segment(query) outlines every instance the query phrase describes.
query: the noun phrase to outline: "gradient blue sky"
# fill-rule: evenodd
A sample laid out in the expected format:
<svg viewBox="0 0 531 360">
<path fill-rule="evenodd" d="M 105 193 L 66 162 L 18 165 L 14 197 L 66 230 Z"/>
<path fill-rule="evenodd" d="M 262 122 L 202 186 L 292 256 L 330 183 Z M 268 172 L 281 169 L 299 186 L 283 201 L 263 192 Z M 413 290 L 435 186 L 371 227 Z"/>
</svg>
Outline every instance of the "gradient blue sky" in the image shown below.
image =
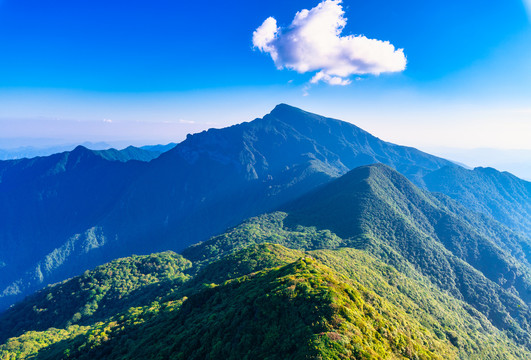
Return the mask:
<svg viewBox="0 0 531 360">
<path fill-rule="evenodd" d="M 103 141 L 118 145 L 180 141 L 186 134 L 212 127 L 221 127 L 263 116 L 278 103 L 284 102 L 311 111 L 352 122 L 386 140 L 427 149 L 438 147 L 481 147 L 531 149 L 531 0 L 407 1 L 342 1 L 347 23 L 342 35 L 362 34 L 372 39 L 387 40 L 397 48 L 403 48 L 408 61 L 405 71 L 390 74 L 351 76 L 352 84 L 345 86 L 308 83 L 315 72 L 300 74 L 292 70 L 277 70 L 270 56 L 253 48 L 253 31 L 272 15 L 282 27 L 288 26 L 298 10 L 315 8 L 320 1 L 172 1 L 0 0 L 0 148 L 37 144 Z"/>
</svg>

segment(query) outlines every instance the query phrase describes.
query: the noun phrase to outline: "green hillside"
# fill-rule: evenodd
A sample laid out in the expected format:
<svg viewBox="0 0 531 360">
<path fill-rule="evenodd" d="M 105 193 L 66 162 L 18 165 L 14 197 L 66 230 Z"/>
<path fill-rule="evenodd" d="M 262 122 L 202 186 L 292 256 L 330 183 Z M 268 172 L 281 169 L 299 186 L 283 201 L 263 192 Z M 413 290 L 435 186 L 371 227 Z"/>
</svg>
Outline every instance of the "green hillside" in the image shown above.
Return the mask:
<svg viewBox="0 0 531 360">
<path fill-rule="evenodd" d="M 297 224 L 329 229 L 341 237 L 361 242 L 360 246 L 385 261 L 401 269 L 407 264 L 429 277 L 432 282 L 458 298 L 463 299 L 485 314 L 499 327 L 508 330 L 522 341 L 529 342 L 530 325 L 531 278 L 526 256 L 524 261 L 517 260 L 512 253 L 526 254 L 523 249 L 529 247 L 529 239 L 523 238 L 511 244 L 498 236 L 505 228 L 494 222 L 490 223 L 490 236 L 486 236 L 487 230 L 478 230 L 461 214 L 456 213 L 432 195 L 419 189 L 398 173 L 382 164 L 355 169 L 341 178 L 305 196 L 286 207 L 289 216 L 284 220 L 289 228 Z"/>
<path fill-rule="evenodd" d="M 458 201 L 470 209 L 479 212 L 489 215 L 511 228 L 531 237 L 531 182 L 523 180 L 507 172 L 500 172 L 492 168 L 484 168 L 480 167 L 470 170 L 459 167 L 444 167 L 426 175 L 423 179 L 427 188 L 431 191 L 443 193 Z"/>
<path fill-rule="evenodd" d="M 91 324 L 134 306 L 146 305 L 157 299 L 157 296 L 177 287 L 189 278 L 183 272 L 192 266 L 191 262 L 172 252 L 167 252 L 146 256 L 134 256 L 114 261 L 87 272 L 80 276 L 44 289 L 30 296 L 23 301 L 2 314 L 0 332 L 0 342 L 11 336 L 19 335 L 26 331 L 34 331 L 45 330 L 51 327 L 60 328 L 65 328 L 73 324 Z"/>
<path fill-rule="evenodd" d="M 31 331 L 0 346 L 0 359 L 69 359 L 241 359 L 245 358 L 298 359 L 376 359 L 380 358 L 447 359 L 461 358 L 494 359 L 521 359 L 530 354 L 509 340 L 504 333 L 492 326 L 486 318 L 463 303 L 434 288 L 422 277 L 410 278 L 362 251 L 348 248 L 305 252 L 288 249 L 280 245 L 265 244 L 250 246 L 232 253 L 202 268 L 197 275 L 178 290 L 174 288 L 158 292 L 159 299 L 167 296 L 166 300 L 122 311 L 104 321 L 83 327 L 73 326 L 39 332 Z"/>
<path fill-rule="evenodd" d="M 171 252 L 120 259 L 62 283 L 47 288 L 16 305 L 0 317 L 3 339 L 8 339 L 0 348 L 0 359 L 368 359 L 531 359 L 529 292 L 528 239 L 515 234 L 495 221 L 481 221 L 482 217 L 467 210 L 447 197 L 435 196 L 416 187 L 401 175 L 386 166 L 376 165 L 359 168 L 272 213 L 252 218 L 222 234 L 188 248 L 180 256 Z"/>
</svg>

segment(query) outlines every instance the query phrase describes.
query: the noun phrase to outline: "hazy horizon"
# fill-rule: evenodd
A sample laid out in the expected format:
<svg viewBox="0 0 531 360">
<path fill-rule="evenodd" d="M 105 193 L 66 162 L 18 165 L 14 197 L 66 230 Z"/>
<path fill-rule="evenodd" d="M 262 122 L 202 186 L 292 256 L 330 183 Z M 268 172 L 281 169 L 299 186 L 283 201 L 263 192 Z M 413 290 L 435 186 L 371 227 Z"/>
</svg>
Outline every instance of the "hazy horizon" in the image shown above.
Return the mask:
<svg viewBox="0 0 531 360">
<path fill-rule="evenodd" d="M 404 4 L 330 0 L 254 3 L 235 1 L 228 4 L 215 2 L 200 4 L 157 0 L 146 6 L 142 1 L 74 3 L 63 0 L 48 4 L 34 0 L 0 1 L 0 43 L 4 48 L 0 63 L 0 149 L 27 146 L 49 146 L 68 143 L 107 142 L 113 146 L 178 142 L 188 135 L 213 127 L 221 128 L 264 116 L 278 103 L 287 103 L 305 110 L 352 123 L 389 142 L 425 149 L 439 147 L 460 148 L 531 149 L 531 22 L 530 1 L 514 0 L 498 3 L 448 1 L 442 5 L 417 0 Z"/>
<path fill-rule="evenodd" d="M 502 171 L 507 171 L 527 181 L 531 181 L 531 149 L 517 149 L 478 147 L 472 148 L 436 146 L 415 146 L 411 144 L 402 143 L 398 145 L 411 146 L 428 153 L 448 159 L 469 168 L 482 167 L 492 167 Z M 0 139 L 0 158 L 3 154 L 3 160 L 13 159 L 9 152 L 13 154 L 17 151 L 34 150 L 41 156 L 49 155 L 58 151 L 67 151 L 81 145 L 94 150 L 101 150 L 113 148 L 120 150 L 130 146 L 140 147 L 154 145 L 166 145 L 170 143 L 178 143 L 185 139 L 185 137 L 171 141 L 150 141 L 138 140 L 134 141 L 109 139 L 97 141 L 88 140 L 73 142 L 66 139 Z M 385 142 L 389 139 L 382 138 Z M 378 137 L 378 134 L 372 134 Z"/>
</svg>

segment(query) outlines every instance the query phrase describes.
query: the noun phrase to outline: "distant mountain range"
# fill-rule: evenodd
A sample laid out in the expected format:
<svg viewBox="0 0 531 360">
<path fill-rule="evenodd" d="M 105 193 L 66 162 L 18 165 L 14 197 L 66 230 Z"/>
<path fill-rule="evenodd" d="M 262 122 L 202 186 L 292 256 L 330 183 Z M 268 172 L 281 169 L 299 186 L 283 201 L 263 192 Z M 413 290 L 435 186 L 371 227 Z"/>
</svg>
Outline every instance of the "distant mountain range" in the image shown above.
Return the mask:
<svg viewBox="0 0 531 360">
<path fill-rule="evenodd" d="M 39 291 L 0 315 L 0 358 L 64 359 L 249 358 L 338 359 L 347 358 L 472 359 L 528 359 L 531 355 L 531 282 L 530 271 L 531 241 L 494 220 L 467 209 L 447 196 L 422 190 L 389 166 L 377 164 L 357 168 L 283 205 L 276 211 L 251 218 L 221 234 L 187 248 L 180 255 L 170 252 L 119 259 L 77 277 Z"/>
<path fill-rule="evenodd" d="M 121 161 L 135 160 L 148 161 L 157 157 L 162 153 L 169 150 L 174 147 L 177 143 L 170 143 L 166 145 L 151 145 L 139 147 L 127 146 L 129 147 L 119 150 L 114 149 L 105 142 L 95 143 L 86 142 L 80 145 L 86 148 L 97 151 L 103 156 L 110 156 L 109 160 L 115 159 Z M 0 149 L 0 160 L 13 160 L 38 157 L 47 156 L 62 152 L 66 152 L 74 150 L 79 145 L 58 145 L 60 146 L 40 147 L 34 147 L 28 146 L 9 149 Z"/>
<path fill-rule="evenodd" d="M 491 216 L 509 227 L 531 237 L 531 182 L 525 181 L 507 172 L 500 172 L 492 168 L 477 168 L 470 170 L 459 167 L 445 167 L 426 175 L 423 180 L 430 191 L 443 193 L 451 197 L 470 209 Z"/>
<path fill-rule="evenodd" d="M 119 257 L 171 249 L 177 251 L 222 232 L 247 218 L 275 210 L 359 166 L 382 163 L 395 169 L 421 188 L 441 192 L 458 201 L 460 205 L 446 197 L 438 199 L 435 208 L 443 205 L 467 219 L 465 223 L 435 224 L 429 219 L 413 226 L 423 231 L 412 230 L 415 236 L 440 237 L 434 226 L 457 226 L 459 234 L 473 225 L 495 222 L 495 226 L 482 225 L 481 233 L 465 232 L 467 237 L 473 233 L 476 244 L 485 244 L 486 238 L 497 246 L 493 252 L 505 261 L 504 281 L 514 285 L 516 297 L 521 296 L 527 285 L 520 265 L 527 257 L 526 239 L 530 237 L 531 217 L 528 182 L 492 169 L 465 170 L 454 163 L 416 150 L 382 141 L 352 124 L 320 116 L 281 104 L 263 118 L 222 129 L 213 129 L 194 135 L 150 161 L 127 161 L 138 150 L 130 151 L 132 155 L 93 151 L 79 147 L 70 152 L 39 158 L 0 162 L 0 265 L 0 304 L 4 308 L 44 285 L 62 280 Z M 449 272 L 461 261 L 481 261 L 454 255 Z M 500 314 L 518 318 L 514 313 L 504 310 Z M 484 213 L 483 217 L 469 212 L 466 208 Z M 486 276 L 486 280 L 498 284 L 500 280 Z M 459 291 L 463 290 L 449 285 L 447 290 Z M 438 242 L 457 242 L 451 237 Z M 497 298 L 504 296 L 508 289 L 502 289 Z M 504 245 L 503 235 L 512 245 Z"/>
<path fill-rule="evenodd" d="M 156 158 L 166 151 L 174 147 L 175 144 L 171 144 L 167 145 L 160 145 L 140 147 L 129 146 L 123 149 L 119 150 L 114 149 L 96 150 L 93 151 L 95 154 L 100 156 L 106 160 L 111 161 L 116 161 L 125 162 L 133 160 L 142 161 L 148 162 Z"/>
<path fill-rule="evenodd" d="M 531 149 L 509 149 L 477 148 L 470 149 L 456 148 L 434 147 L 428 147 L 424 150 L 426 151 L 448 159 L 455 160 L 472 167 L 483 166 L 493 167 L 501 171 L 507 171 L 527 181 L 531 181 Z"/>
<path fill-rule="evenodd" d="M 47 156 L 66 151 L 71 151 L 79 145 L 94 150 L 102 150 L 111 148 L 111 146 L 104 142 L 85 142 L 81 144 L 69 144 L 44 146 L 28 146 L 12 147 L 0 148 L 0 160 L 14 160 L 26 158 L 31 158 L 39 156 Z"/>
</svg>

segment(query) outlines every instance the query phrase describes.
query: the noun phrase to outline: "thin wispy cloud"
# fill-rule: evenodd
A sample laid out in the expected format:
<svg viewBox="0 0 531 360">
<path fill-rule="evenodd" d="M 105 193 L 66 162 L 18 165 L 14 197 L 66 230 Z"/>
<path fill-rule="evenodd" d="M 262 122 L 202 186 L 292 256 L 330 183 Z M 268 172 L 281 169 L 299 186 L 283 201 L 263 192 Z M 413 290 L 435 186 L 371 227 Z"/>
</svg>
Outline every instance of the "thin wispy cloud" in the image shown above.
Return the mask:
<svg viewBox="0 0 531 360">
<path fill-rule="evenodd" d="M 524 5 L 526 8 L 530 22 L 531 20 L 531 0 L 523 0 L 524 4 Z"/>
<path fill-rule="evenodd" d="M 333 85 L 347 85 L 351 83 L 349 77 L 353 75 L 372 74 L 377 75 L 388 72 L 399 72 L 404 70 L 406 66 L 406 58 L 402 49 L 397 49 L 388 41 L 370 39 L 362 35 L 353 35 L 341 36 L 347 21 L 340 0 L 325 0 L 310 10 L 304 9 L 297 12 L 291 24 L 285 28 L 279 27 L 275 18 L 269 17 L 253 32 L 253 45 L 262 52 L 269 53 L 278 69 L 286 68 L 301 73 L 316 72 L 310 82 L 314 83 L 323 82 Z"/>
</svg>

